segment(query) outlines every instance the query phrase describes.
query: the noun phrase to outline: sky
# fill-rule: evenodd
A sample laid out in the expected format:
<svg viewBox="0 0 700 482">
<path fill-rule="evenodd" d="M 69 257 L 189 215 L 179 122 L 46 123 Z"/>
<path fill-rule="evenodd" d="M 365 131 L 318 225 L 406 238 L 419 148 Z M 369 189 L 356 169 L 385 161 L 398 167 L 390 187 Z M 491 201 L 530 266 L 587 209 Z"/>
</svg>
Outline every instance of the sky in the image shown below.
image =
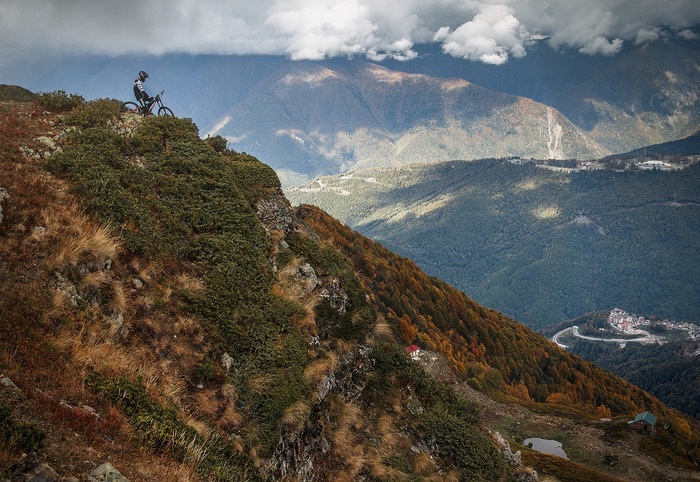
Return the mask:
<svg viewBox="0 0 700 482">
<path fill-rule="evenodd" d="M 697 0 L 301 0 L 0 0 L 0 68 L 19 61 L 34 60 L 47 56 L 159 54 L 177 53 L 198 54 L 265 54 L 284 55 L 295 60 L 318 60 L 334 57 L 365 57 L 372 60 L 391 58 L 408 61 L 416 56 L 416 46 L 430 43 L 439 44 L 446 55 L 497 65 L 525 55 L 533 41 L 545 38 L 554 48 L 571 48 L 590 55 L 615 55 L 626 43 L 641 44 L 674 36 L 697 38 L 700 33 L 700 6 Z"/>
</svg>

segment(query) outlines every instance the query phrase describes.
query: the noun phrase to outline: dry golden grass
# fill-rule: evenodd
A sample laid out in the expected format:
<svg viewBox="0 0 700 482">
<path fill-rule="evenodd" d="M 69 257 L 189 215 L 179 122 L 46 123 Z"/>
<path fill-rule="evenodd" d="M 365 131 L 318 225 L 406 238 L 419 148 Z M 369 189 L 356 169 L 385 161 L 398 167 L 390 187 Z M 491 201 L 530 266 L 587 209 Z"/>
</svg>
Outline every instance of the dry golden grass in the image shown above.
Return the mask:
<svg viewBox="0 0 700 482">
<path fill-rule="evenodd" d="M 304 308 L 306 315 L 302 318 L 295 321 L 294 326 L 301 328 L 303 333 L 308 336 L 316 336 L 317 330 L 315 319 L 315 308 L 320 299 L 316 294 L 312 293 L 312 287 L 309 280 L 306 284 L 305 280 L 299 278 L 299 267 L 304 261 L 300 258 L 295 258 L 282 269 L 278 273 L 278 282 L 273 288 L 273 293 L 284 298 L 290 299 L 300 304 Z"/>
<path fill-rule="evenodd" d="M 49 309 L 45 312 L 45 319 L 52 319 L 67 316 L 71 313 L 71 308 L 74 306 L 70 295 L 66 289 L 54 288 L 53 292 Z"/>
<path fill-rule="evenodd" d="M 420 474 L 426 476 L 434 473 L 437 469 L 437 464 L 431 454 L 426 452 L 420 452 L 411 456 L 411 461 L 415 470 Z"/>
<path fill-rule="evenodd" d="M 333 473 L 329 480 L 354 480 L 359 473 L 368 465 L 368 459 L 363 444 L 357 442 L 356 432 L 362 429 L 364 423 L 360 407 L 345 402 L 334 396 L 331 400 L 331 411 L 332 423 L 324 428 L 331 443 L 331 449 L 335 457 L 343 461 L 343 470 Z"/>
<path fill-rule="evenodd" d="M 197 414 L 200 414 L 210 419 L 215 418 L 221 407 L 221 403 L 218 399 L 216 390 L 212 389 L 198 391 L 194 396 L 195 402 L 194 408 Z"/>
<path fill-rule="evenodd" d="M 378 339 L 384 341 L 393 341 L 394 339 L 393 333 L 390 326 L 382 314 L 377 316 L 377 321 L 374 326 L 373 331 L 373 335 Z"/>
<path fill-rule="evenodd" d="M 303 400 L 299 400 L 285 410 L 281 418 L 280 423 L 284 426 L 292 430 L 298 430 L 303 427 L 309 416 L 311 408 L 309 404 Z"/>
<path fill-rule="evenodd" d="M 299 268 L 305 261 L 301 258 L 296 257 L 292 260 L 283 268 L 278 273 L 278 281 L 276 288 L 280 289 L 284 294 L 293 299 L 299 301 L 305 298 L 309 294 L 310 290 L 306 289 L 303 282 L 300 282 L 299 275 Z"/>
<path fill-rule="evenodd" d="M 269 374 L 261 374 L 247 380 L 249 389 L 254 393 L 258 394 L 262 393 L 276 381 L 273 376 Z"/>
<path fill-rule="evenodd" d="M 328 352 L 326 357 L 315 361 L 306 367 L 304 371 L 304 375 L 310 382 L 318 383 L 336 370 L 338 362 L 338 356 L 333 352 Z"/>
<path fill-rule="evenodd" d="M 88 273 L 83 276 L 78 285 L 78 291 L 81 293 L 96 293 L 109 283 L 109 278 L 106 272 L 99 270 Z"/>
<path fill-rule="evenodd" d="M 186 464 L 176 464 L 164 458 L 158 464 L 154 464 L 152 460 L 148 463 L 139 463 L 138 465 L 140 474 L 143 474 L 143 480 L 162 480 L 184 482 L 201 482 L 202 479 L 197 475 L 194 467 Z"/>
<path fill-rule="evenodd" d="M 60 251 L 54 261 L 55 267 L 83 263 L 92 271 L 100 270 L 108 260 L 116 260 L 121 248 L 117 240 L 111 234 L 109 226 L 101 226 L 93 224 L 86 215 L 80 214 L 71 224 L 73 235 L 66 238 L 66 243 Z"/>
<path fill-rule="evenodd" d="M 409 480 L 409 476 L 405 473 L 398 469 L 384 465 L 381 455 L 378 454 L 371 457 L 369 461 L 370 471 L 374 477 L 393 482 L 401 482 Z"/>
<path fill-rule="evenodd" d="M 118 315 L 123 314 L 126 309 L 127 304 L 127 300 L 121 283 L 117 281 L 113 281 L 110 286 L 111 286 L 111 295 L 107 303 L 107 312 L 114 315 Z"/>
<path fill-rule="evenodd" d="M 201 334 L 202 330 L 200 322 L 194 318 L 178 315 L 174 326 L 176 334 L 180 336 L 196 337 Z"/>
<path fill-rule="evenodd" d="M 161 298 L 162 303 L 167 304 L 171 301 L 173 292 L 172 288 L 168 286 L 162 289 Z"/>
<path fill-rule="evenodd" d="M 238 399 L 238 395 L 235 386 L 230 383 L 224 383 L 221 387 L 221 393 L 224 399 L 231 403 L 235 403 Z"/>
<path fill-rule="evenodd" d="M 182 273 L 176 276 L 176 281 L 177 289 L 179 290 L 191 292 L 199 292 L 204 290 L 205 286 L 204 281 L 198 278 L 189 275 L 184 273 Z"/>
<path fill-rule="evenodd" d="M 404 441 L 404 437 L 398 432 L 390 415 L 382 414 L 377 420 L 375 431 L 381 438 L 381 443 L 379 449 L 380 455 L 385 459 L 395 455 L 400 444 Z"/>
<path fill-rule="evenodd" d="M 173 401 L 174 403 L 179 404 L 181 396 L 185 393 L 186 387 L 186 383 L 184 379 L 176 377 L 171 377 L 165 380 L 164 379 L 163 390 L 163 395 L 167 398 Z"/>
<path fill-rule="evenodd" d="M 196 431 L 200 434 L 206 434 L 208 431 L 208 427 L 205 422 L 204 422 L 197 417 L 190 415 L 185 420 L 185 424 Z"/>
<path fill-rule="evenodd" d="M 455 470 L 451 470 L 448 472 L 443 474 L 430 476 L 425 478 L 426 482 L 460 482 L 463 480 L 462 475 L 459 471 Z"/>
<path fill-rule="evenodd" d="M 237 411 L 234 404 L 229 402 L 226 405 L 224 410 L 217 420 L 217 425 L 225 431 L 231 430 L 240 427 L 244 420 L 243 415 Z"/>
</svg>

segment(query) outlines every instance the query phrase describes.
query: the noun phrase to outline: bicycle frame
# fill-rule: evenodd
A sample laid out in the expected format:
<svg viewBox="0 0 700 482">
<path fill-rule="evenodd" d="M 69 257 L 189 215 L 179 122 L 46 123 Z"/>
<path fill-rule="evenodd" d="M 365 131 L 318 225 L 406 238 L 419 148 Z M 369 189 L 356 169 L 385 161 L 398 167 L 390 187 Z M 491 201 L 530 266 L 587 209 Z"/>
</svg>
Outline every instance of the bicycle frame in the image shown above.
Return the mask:
<svg viewBox="0 0 700 482">
<path fill-rule="evenodd" d="M 161 90 L 160 94 L 156 95 L 150 104 L 147 109 L 139 103 L 130 101 L 122 104 L 122 109 L 129 112 L 144 115 L 154 115 L 154 110 L 157 104 L 157 115 L 162 116 L 175 116 L 171 109 L 165 106 L 162 101 L 161 96 L 165 93 Z"/>
</svg>

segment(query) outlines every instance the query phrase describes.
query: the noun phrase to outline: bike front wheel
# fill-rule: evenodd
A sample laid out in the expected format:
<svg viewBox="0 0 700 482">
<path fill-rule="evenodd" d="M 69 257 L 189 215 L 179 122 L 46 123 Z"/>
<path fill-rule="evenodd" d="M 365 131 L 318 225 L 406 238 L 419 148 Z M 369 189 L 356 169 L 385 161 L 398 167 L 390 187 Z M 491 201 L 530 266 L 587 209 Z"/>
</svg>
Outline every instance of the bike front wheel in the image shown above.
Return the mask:
<svg viewBox="0 0 700 482">
<path fill-rule="evenodd" d="M 157 113 L 158 113 L 159 116 L 169 116 L 174 117 L 174 115 L 173 111 L 169 108 L 165 106 L 163 106 L 159 108 Z"/>
<path fill-rule="evenodd" d="M 123 112 L 136 113 L 140 113 L 141 111 L 141 106 L 135 102 L 124 102 L 121 106 L 121 111 Z"/>
</svg>

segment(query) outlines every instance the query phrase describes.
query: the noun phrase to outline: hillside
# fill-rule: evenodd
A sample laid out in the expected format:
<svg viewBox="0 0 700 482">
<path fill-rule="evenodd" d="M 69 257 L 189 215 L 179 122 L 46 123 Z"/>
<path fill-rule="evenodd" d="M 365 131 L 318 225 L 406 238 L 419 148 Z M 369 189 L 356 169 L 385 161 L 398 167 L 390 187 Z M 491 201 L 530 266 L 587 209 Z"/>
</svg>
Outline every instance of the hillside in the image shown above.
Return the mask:
<svg viewBox="0 0 700 482">
<path fill-rule="evenodd" d="M 523 434 L 498 424 L 512 415 L 489 420 L 482 415 L 487 396 L 467 391 L 464 380 L 519 410 L 543 412 L 537 419 L 562 419 L 600 446 L 604 430 L 598 419 L 602 414 L 615 417 L 608 430 L 619 465 L 610 474 L 602 473 L 604 458 L 584 448 L 586 438 L 577 438 L 576 463 L 526 452 L 527 464 L 565 480 L 656 480 L 663 474 L 686 480 L 696 475 L 700 434 L 696 423 L 626 382 L 559 349 L 538 334 L 496 312 L 485 309 L 457 291 L 315 209 L 291 210 L 273 170 L 253 157 L 227 150 L 222 138 L 200 139 L 197 127 L 188 119 L 136 117 L 119 113 L 118 102 L 105 99 L 86 103 L 78 96 L 43 94 L 37 103 L 0 103 L 0 176 L 2 219 L 0 223 L 0 420 L 0 475 L 15 481 L 24 478 L 12 465 L 30 451 L 60 474 L 83 479 L 107 459 L 130 480 L 445 480 L 534 480 L 530 469 L 500 455 L 509 452 L 489 428 L 498 428 L 515 445 Z M 409 359 L 403 348 L 411 340 L 444 355 L 450 364 L 437 379 Z M 653 410 L 661 426 L 655 438 L 618 430 L 640 410 Z"/>
<path fill-rule="evenodd" d="M 700 320 L 697 294 L 700 290 L 696 267 L 700 262 L 699 228 L 700 210 L 700 164 L 675 172 L 618 172 L 611 170 L 560 173 L 530 164 L 516 165 L 506 160 L 455 162 L 431 166 L 417 165 L 394 169 L 375 169 L 322 178 L 304 187 L 287 191 L 291 202 L 319 205 L 343 222 L 413 260 L 426 271 L 445 280 L 469 294 L 484 305 L 493 307 L 532 327 L 539 328 L 590 312 L 618 307 L 682 321 Z"/>
</svg>

